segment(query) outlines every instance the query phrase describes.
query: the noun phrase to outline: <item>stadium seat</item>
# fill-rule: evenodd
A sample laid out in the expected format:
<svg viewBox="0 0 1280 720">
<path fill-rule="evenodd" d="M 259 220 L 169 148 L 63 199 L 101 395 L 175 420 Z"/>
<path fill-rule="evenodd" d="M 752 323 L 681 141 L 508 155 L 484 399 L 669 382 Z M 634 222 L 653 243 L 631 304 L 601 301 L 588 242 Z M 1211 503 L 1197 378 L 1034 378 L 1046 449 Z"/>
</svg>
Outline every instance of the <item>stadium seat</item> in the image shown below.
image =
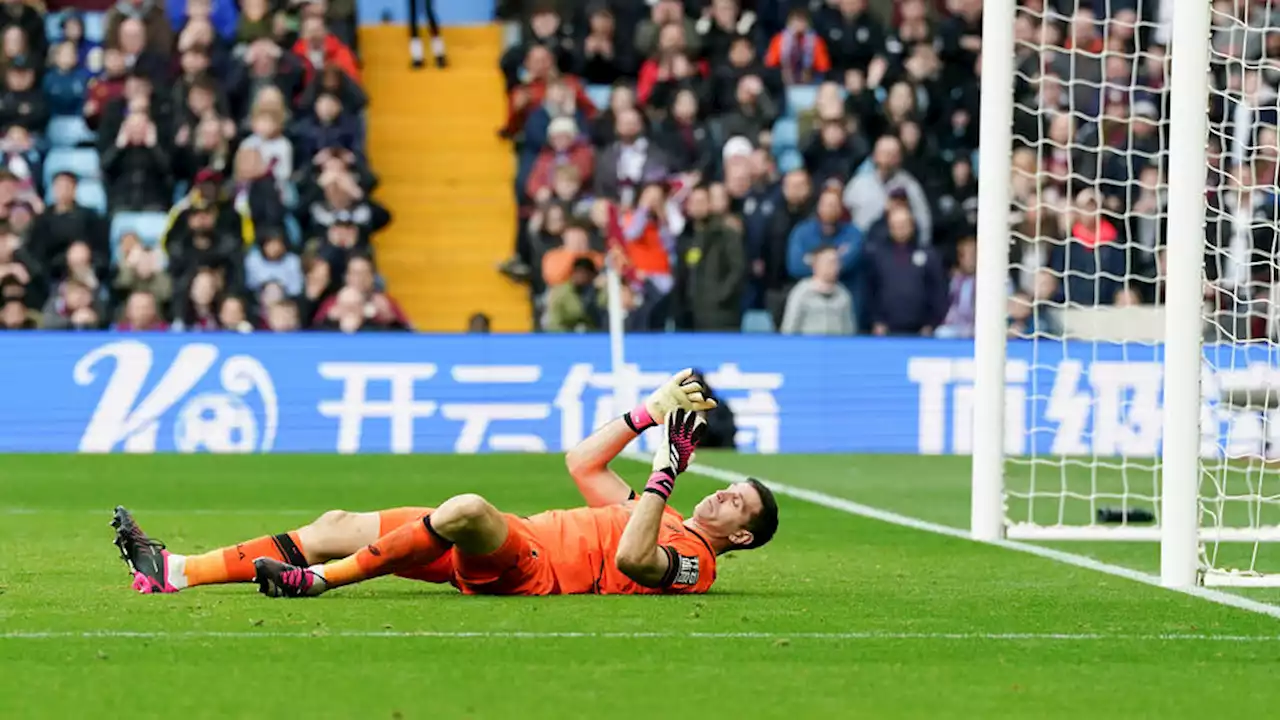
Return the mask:
<svg viewBox="0 0 1280 720">
<path fill-rule="evenodd" d="M 50 185 L 53 177 L 56 173 L 67 171 L 76 175 L 81 179 L 101 180 L 99 157 L 96 151 L 92 149 L 55 148 L 49 152 L 45 159 L 44 170 L 44 181 L 46 186 Z"/>
<path fill-rule="evenodd" d="M 787 173 L 804 167 L 804 162 L 802 154 L 798 150 L 789 148 L 781 152 L 777 157 L 777 164 L 779 172 L 783 173 Z"/>
<path fill-rule="evenodd" d="M 608 108 L 609 104 L 609 100 L 612 92 L 612 87 L 608 85 L 589 85 L 586 89 L 586 93 L 598 110 L 604 110 Z"/>
<path fill-rule="evenodd" d="M 749 310 L 744 313 L 742 324 L 742 332 L 747 333 L 774 333 L 774 328 L 772 318 L 768 312 L 763 310 Z"/>
<path fill-rule="evenodd" d="M 46 137 L 52 147 L 72 147 L 93 142 L 96 136 L 86 123 L 82 116 L 56 116 L 51 119 L 46 131 Z"/>
<path fill-rule="evenodd" d="M 792 118 L 783 118 L 776 121 L 772 129 L 773 147 L 775 155 L 779 156 L 787 150 L 797 148 L 799 139 L 798 123 Z"/>
<path fill-rule="evenodd" d="M 107 199 L 104 186 L 99 180 L 87 179 L 77 185 L 76 197 L 77 203 L 93 210 L 101 214 L 105 214 L 107 207 Z M 52 197 L 47 201 L 52 203 Z"/>
<path fill-rule="evenodd" d="M 111 242 L 113 254 L 121 236 L 128 232 L 135 232 L 147 247 L 158 245 L 165 231 L 167 224 L 167 214 L 159 212 L 121 212 L 114 215 L 111 222 Z"/>
<path fill-rule="evenodd" d="M 103 43 L 105 40 L 105 13 L 97 12 L 89 12 L 84 14 L 85 32 L 85 38 L 91 42 L 98 43 Z"/>
<path fill-rule="evenodd" d="M 816 102 L 817 86 L 811 85 L 796 85 L 787 87 L 786 114 L 793 117 L 804 111 L 812 109 Z"/>
</svg>

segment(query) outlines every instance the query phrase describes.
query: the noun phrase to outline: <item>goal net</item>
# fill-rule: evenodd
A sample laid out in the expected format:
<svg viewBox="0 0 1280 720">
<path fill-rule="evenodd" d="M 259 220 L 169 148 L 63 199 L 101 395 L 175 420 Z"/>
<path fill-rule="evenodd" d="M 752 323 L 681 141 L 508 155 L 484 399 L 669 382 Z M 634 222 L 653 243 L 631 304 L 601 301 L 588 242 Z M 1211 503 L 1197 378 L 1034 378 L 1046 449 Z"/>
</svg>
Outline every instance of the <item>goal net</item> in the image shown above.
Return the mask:
<svg viewBox="0 0 1280 720">
<path fill-rule="evenodd" d="M 1196 513 L 1184 515 L 1198 579 L 1208 584 L 1280 585 L 1280 533 L 1280 326 L 1277 243 L 1280 196 L 1277 191 L 1277 86 L 1280 82 L 1280 0 L 1180 0 L 1097 0 L 1041 0 L 1006 7 L 1012 24 L 1012 63 L 989 64 L 994 48 L 984 48 L 984 78 L 1011 94 L 1009 180 L 995 195 L 1009 198 L 1008 262 L 983 264 L 1007 269 L 1006 338 L 1000 403 L 1005 432 L 1001 433 L 1000 532 L 1013 539 L 1165 541 L 1179 534 L 1165 516 L 1176 477 L 1183 477 Z M 980 521 L 981 493 L 988 492 L 975 446 L 975 535 Z M 1173 357 L 1195 344 L 1200 368 L 1184 362 L 1185 377 L 1176 378 Z M 1195 275 L 1168 272 L 1178 252 L 1181 264 L 1193 256 Z M 984 193 L 997 183 L 990 166 L 983 175 Z M 1193 451 L 1173 440 L 1200 437 Z M 984 134 L 982 163 L 994 155 Z M 986 41 L 1009 44 L 1009 37 L 993 34 Z M 1006 3 L 994 1 L 985 10 L 998 13 Z M 1202 203 L 1203 227 L 1192 220 Z M 1175 396 L 1188 400 L 1179 416 Z M 988 35 L 997 18 L 986 18 Z"/>
</svg>

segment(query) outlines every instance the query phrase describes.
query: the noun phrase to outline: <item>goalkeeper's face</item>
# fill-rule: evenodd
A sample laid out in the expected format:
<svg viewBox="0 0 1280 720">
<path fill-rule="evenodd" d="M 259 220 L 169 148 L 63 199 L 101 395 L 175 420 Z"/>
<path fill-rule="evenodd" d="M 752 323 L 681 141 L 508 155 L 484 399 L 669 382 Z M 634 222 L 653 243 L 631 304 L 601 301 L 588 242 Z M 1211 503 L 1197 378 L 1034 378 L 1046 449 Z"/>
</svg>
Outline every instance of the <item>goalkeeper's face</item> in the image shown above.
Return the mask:
<svg viewBox="0 0 1280 720">
<path fill-rule="evenodd" d="M 744 545 L 751 541 L 751 535 L 747 528 L 751 522 L 763 509 L 763 502 L 756 488 L 749 483 L 743 482 L 731 485 L 704 498 L 694 509 L 693 517 L 700 526 L 719 536 L 728 538 L 737 544 Z"/>
</svg>

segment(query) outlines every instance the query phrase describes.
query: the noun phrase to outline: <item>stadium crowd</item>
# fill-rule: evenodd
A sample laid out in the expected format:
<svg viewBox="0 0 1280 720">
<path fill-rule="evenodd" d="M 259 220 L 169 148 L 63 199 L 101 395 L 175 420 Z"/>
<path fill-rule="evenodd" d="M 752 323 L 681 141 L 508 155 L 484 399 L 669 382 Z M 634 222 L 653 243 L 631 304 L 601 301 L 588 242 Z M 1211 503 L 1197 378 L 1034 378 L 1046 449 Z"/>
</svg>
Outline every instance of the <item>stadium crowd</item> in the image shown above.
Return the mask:
<svg viewBox="0 0 1280 720">
<path fill-rule="evenodd" d="M 3 0 L 0 11 L 0 327 L 18 328 L 157 330 L 405 329 L 409 322 L 383 289 L 373 264 L 370 238 L 390 221 L 388 212 L 368 195 L 378 182 L 364 156 L 363 114 L 366 103 L 356 51 L 354 4 L 348 0 L 119 0 L 81 0 L 47 8 L 17 0 Z"/>
<path fill-rule="evenodd" d="M 982 0 L 652 0 L 647 3 L 601 2 L 582 9 L 571 3 L 542 2 L 529 9 L 521 41 L 502 60 L 511 98 L 504 134 L 513 139 L 519 167 L 516 191 L 522 220 L 514 254 L 501 270 L 531 286 L 538 317 L 546 330 L 600 329 L 605 317 L 600 271 L 608 261 L 623 273 L 629 330 L 779 330 L 783 333 L 969 336 L 973 333 Z M 1057 332 L 1057 307 L 1156 304 L 1162 292 L 1170 0 L 1021 0 L 1017 11 L 1009 297 L 1010 335 Z M 1206 300 L 1233 311 L 1266 295 L 1275 278 L 1276 70 L 1265 62 L 1277 44 L 1269 1 L 1221 0 L 1215 3 L 1213 103 Z"/>
</svg>

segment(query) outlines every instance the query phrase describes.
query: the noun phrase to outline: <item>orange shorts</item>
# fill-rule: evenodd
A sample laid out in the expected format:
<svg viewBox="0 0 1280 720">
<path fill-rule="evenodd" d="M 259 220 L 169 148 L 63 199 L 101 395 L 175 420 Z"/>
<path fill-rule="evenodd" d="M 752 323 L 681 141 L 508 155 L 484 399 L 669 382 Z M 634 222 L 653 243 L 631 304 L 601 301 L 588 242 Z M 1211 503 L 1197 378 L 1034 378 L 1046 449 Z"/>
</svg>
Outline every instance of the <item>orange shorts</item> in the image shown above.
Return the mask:
<svg viewBox="0 0 1280 720">
<path fill-rule="evenodd" d="M 451 583 L 466 594 L 501 595 L 547 595 L 556 593 L 557 585 L 547 554 L 535 537 L 524 518 L 506 513 L 507 538 L 497 550 L 485 555 L 468 554 L 455 548 L 429 565 L 396 573 L 400 577 L 435 583 Z M 405 507 L 380 512 L 380 536 L 404 524 L 417 521 L 432 512 L 433 508 Z"/>
</svg>

